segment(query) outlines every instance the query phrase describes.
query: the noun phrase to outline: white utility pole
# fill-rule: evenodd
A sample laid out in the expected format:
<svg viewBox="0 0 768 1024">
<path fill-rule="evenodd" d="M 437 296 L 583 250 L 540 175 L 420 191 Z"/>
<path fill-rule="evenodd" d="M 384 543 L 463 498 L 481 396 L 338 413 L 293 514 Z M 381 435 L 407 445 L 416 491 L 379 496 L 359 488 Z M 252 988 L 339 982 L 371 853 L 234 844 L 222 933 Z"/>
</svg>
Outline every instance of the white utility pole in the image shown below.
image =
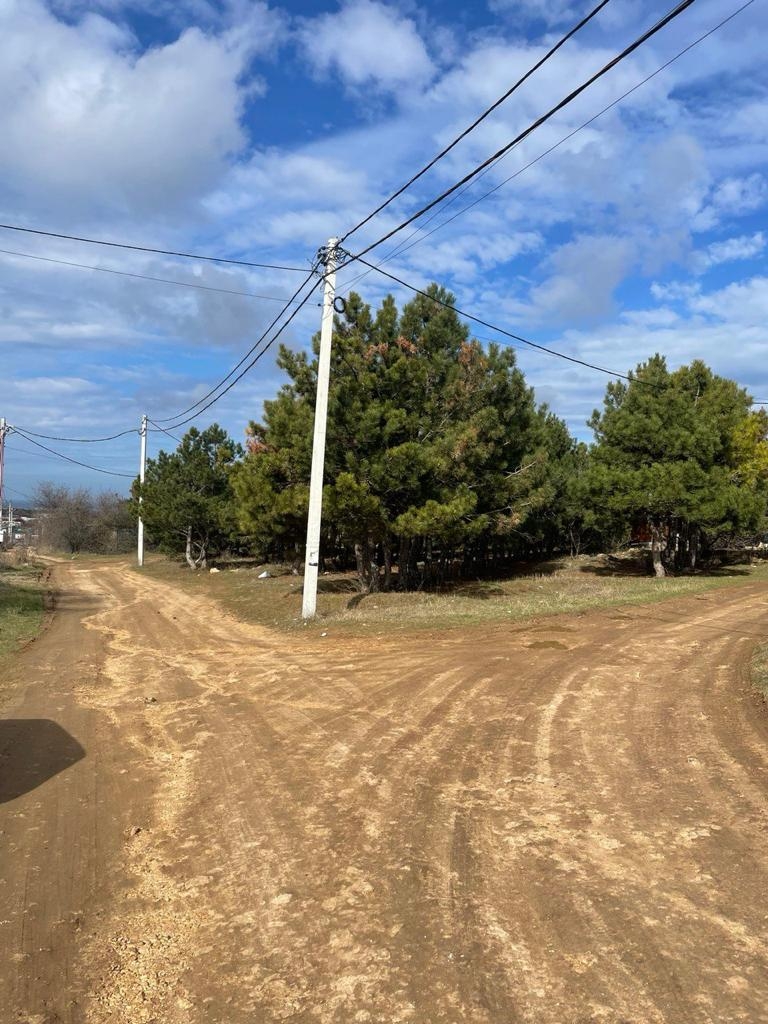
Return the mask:
<svg viewBox="0 0 768 1024">
<path fill-rule="evenodd" d="M 145 480 L 147 436 L 147 416 L 144 414 L 141 421 L 141 425 L 139 433 L 140 439 L 140 457 L 139 480 L 142 486 Z M 143 567 L 144 559 L 144 526 L 143 519 L 139 515 L 138 522 L 138 567 Z M 139 504 L 141 505 L 142 499 L 140 495 Z"/>
<path fill-rule="evenodd" d="M 323 484 L 330 364 L 334 318 L 335 278 L 338 238 L 330 238 L 324 255 L 325 278 L 314 424 L 306 547 L 302 613 L 304 619 L 314 618 L 316 612 L 318 571 L 319 563 Z"/>
<path fill-rule="evenodd" d="M 8 431 L 5 416 L 0 419 L 0 518 L 1 520 L 3 493 L 4 463 L 5 438 Z"/>
</svg>

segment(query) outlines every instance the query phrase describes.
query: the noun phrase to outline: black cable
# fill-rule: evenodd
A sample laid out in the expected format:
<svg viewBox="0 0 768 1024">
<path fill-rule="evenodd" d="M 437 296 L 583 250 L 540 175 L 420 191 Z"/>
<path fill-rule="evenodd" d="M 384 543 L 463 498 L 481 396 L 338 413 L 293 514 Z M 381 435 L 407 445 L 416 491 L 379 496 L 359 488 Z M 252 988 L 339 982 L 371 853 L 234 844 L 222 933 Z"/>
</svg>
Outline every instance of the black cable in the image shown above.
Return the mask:
<svg viewBox="0 0 768 1024">
<path fill-rule="evenodd" d="M 60 259 L 10 250 L 0 249 L 1 254 L 31 259 L 81 269 L 106 273 L 147 281 L 174 285 L 188 288 L 241 296 L 282 303 L 291 302 L 283 297 L 278 297 L 182 281 L 175 279 L 170 279 L 84 264 Z"/>
<path fill-rule="evenodd" d="M 157 418 L 157 422 L 165 423 L 183 416 L 203 403 L 231 378 L 260 344 L 285 313 L 289 305 L 297 299 L 300 293 L 314 276 L 318 264 L 316 260 L 309 273 L 280 311 L 257 340 L 234 367 L 230 370 L 228 374 L 195 403 L 173 416 Z M 314 286 L 296 308 L 295 313 L 300 310 L 314 291 Z"/>
<path fill-rule="evenodd" d="M 641 379 L 636 376 L 622 373 L 585 361 L 539 344 L 467 312 L 417 287 L 357 256 L 358 261 L 397 283 L 445 308 L 453 311 L 460 316 L 483 326 L 495 332 L 525 345 L 566 361 L 612 376 L 658 388 L 662 386 Z"/>
<path fill-rule="evenodd" d="M 748 0 L 744 4 L 689 44 L 660 66 L 576 128 L 571 131 L 519 169 L 414 241 L 408 244 L 423 228 L 418 227 L 388 253 L 377 265 L 377 268 L 408 251 L 470 210 L 536 164 L 643 86 L 754 3 L 756 0 Z M 344 283 L 343 288 L 348 289 L 371 273 L 371 270 L 366 270 Z M 470 189 L 472 183 L 467 183 L 463 188 L 455 193 L 449 200 L 446 207 Z M 488 165 L 477 178 L 485 176 L 491 169 L 493 165 Z M 435 210 L 427 220 L 427 224 L 436 218 L 439 212 Z M 498 162 L 506 158 L 506 153 Z"/>
<path fill-rule="evenodd" d="M 137 428 L 127 429 L 115 434 L 103 437 L 93 438 L 80 438 L 66 437 L 54 435 L 48 435 L 20 427 L 14 425 L 14 429 L 21 433 L 35 437 L 62 442 L 81 443 L 97 443 L 110 441 L 130 434 L 139 433 Z"/>
<path fill-rule="evenodd" d="M 93 466 L 72 458 L 46 446 L 26 435 L 23 431 L 16 427 L 12 427 L 14 431 L 30 443 L 59 458 L 87 469 L 107 475 L 133 479 L 136 474 L 132 474 L 113 471 Z"/>
<path fill-rule="evenodd" d="M 30 496 L 24 495 L 12 488 L 4 487 L 5 493 L 11 495 L 15 495 L 16 499 L 23 501 L 25 505 L 34 505 L 34 500 Z"/>
<path fill-rule="evenodd" d="M 682 0 L 676 6 L 654 25 L 618 54 L 587 80 L 575 89 L 508 143 L 489 157 L 458 181 L 397 226 L 363 249 L 357 256 L 363 256 L 395 235 L 477 176 L 487 167 L 498 160 L 586 90 L 693 4 L 696 0 Z"/>
<path fill-rule="evenodd" d="M 419 179 L 464 139 L 538 70 L 571 38 L 592 20 L 611 0 L 600 0 L 602 1 L 575 25 L 538 61 L 516 81 L 514 85 L 510 88 L 479 116 L 451 142 L 436 155 L 420 170 L 388 198 L 344 235 L 340 240 L 341 244 L 371 220 Z"/>
<path fill-rule="evenodd" d="M 169 431 L 155 423 L 154 421 L 148 418 L 147 422 L 152 425 L 154 429 L 165 434 L 170 437 L 180 445 L 183 441 L 177 437 Z"/>
<path fill-rule="evenodd" d="M 246 261 L 229 258 L 215 257 L 179 251 L 165 250 L 132 244 L 71 235 L 15 225 L 0 223 L 0 229 L 10 230 L 48 237 L 137 251 L 192 259 L 196 260 L 258 268 L 306 273 L 306 268 Z"/>
<path fill-rule="evenodd" d="M 305 297 L 301 305 L 297 307 L 280 327 L 266 345 L 242 371 L 239 375 L 230 382 L 226 388 L 214 397 L 202 408 L 186 419 L 171 425 L 175 429 L 182 426 L 198 417 L 234 387 L 245 374 L 260 360 L 298 314 L 303 306 L 307 303 L 316 289 L 322 283 L 322 279 L 317 281 L 311 290 Z"/>
<path fill-rule="evenodd" d="M 540 161 L 606 113 L 659 74 L 680 58 L 753 4 L 756 0 L 749 0 L 681 50 L 663 64 L 565 136 L 506 178 L 424 234 L 410 245 L 400 244 L 383 262 L 400 255 L 426 240 L 430 236 L 467 212 Z"/>
</svg>

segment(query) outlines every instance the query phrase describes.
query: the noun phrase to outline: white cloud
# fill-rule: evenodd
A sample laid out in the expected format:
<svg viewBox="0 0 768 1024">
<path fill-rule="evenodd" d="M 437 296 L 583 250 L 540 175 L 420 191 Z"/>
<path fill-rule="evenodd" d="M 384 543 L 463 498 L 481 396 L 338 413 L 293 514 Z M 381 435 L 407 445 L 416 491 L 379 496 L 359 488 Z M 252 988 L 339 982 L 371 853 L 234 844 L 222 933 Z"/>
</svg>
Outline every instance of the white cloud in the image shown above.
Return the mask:
<svg viewBox="0 0 768 1024">
<path fill-rule="evenodd" d="M 239 121 L 245 98 L 238 79 L 252 54 L 272 44 L 278 24 L 262 3 L 254 4 L 245 23 L 218 35 L 209 35 L 197 28 L 188 28 L 173 42 L 141 52 L 127 30 L 100 16 L 90 15 L 74 26 L 58 20 L 37 0 L 5 0 L 0 6 L 0 133 L 3 138 L 3 171 L 5 188 L 36 206 L 49 207 L 55 203 L 70 216 L 83 207 L 142 213 L 172 211 L 200 196 L 217 181 L 230 155 L 241 150 L 246 142 Z"/>
<path fill-rule="evenodd" d="M 19 394 L 23 397 L 36 397 L 43 391 L 47 391 L 49 395 L 56 395 L 59 399 L 96 390 L 93 382 L 77 377 L 31 377 L 19 381 L 16 386 Z"/>
<path fill-rule="evenodd" d="M 721 289 L 705 294 L 700 294 L 692 298 L 689 305 L 692 312 L 702 314 L 715 319 L 741 325 L 758 327 L 766 333 L 765 325 L 768 321 L 768 277 L 755 277 L 742 282 L 735 282 Z"/>
<path fill-rule="evenodd" d="M 336 72 L 346 84 L 353 87 L 374 85 L 386 90 L 421 86 L 434 74 L 434 67 L 413 20 L 403 16 L 390 6 L 371 0 L 349 0 L 338 13 L 325 13 L 303 23 L 299 31 L 299 39 L 316 73 L 322 75 Z"/>
<path fill-rule="evenodd" d="M 576 17 L 578 6 L 566 0 L 489 0 L 489 9 L 495 13 L 507 13 L 515 16 L 521 20 L 542 20 L 548 25 L 556 25 Z"/>
<path fill-rule="evenodd" d="M 700 294 L 701 286 L 697 283 L 685 283 L 674 281 L 665 283 L 653 282 L 650 288 L 651 294 L 656 300 L 663 301 L 680 301 L 687 302 L 694 298 Z"/>
<path fill-rule="evenodd" d="M 707 202 L 693 221 L 695 230 L 705 231 L 715 227 L 724 217 L 745 215 L 760 208 L 768 202 L 768 183 L 761 173 L 755 172 L 746 176 L 732 176 L 722 179 L 715 185 Z"/>
<path fill-rule="evenodd" d="M 761 254 L 765 250 L 766 242 L 763 232 L 757 232 L 752 235 L 744 235 L 712 243 L 702 252 L 696 255 L 695 262 L 696 271 L 702 272 L 713 266 L 732 261 L 751 259 Z"/>
<path fill-rule="evenodd" d="M 621 282 L 632 264 L 635 255 L 633 245 L 628 238 L 605 235 L 591 235 L 580 237 L 560 247 L 550 259 L 555 273 L 531 291 L 531 316 L 540 321 L 568 322 L 596 320 L 608 314 L 612 307 L 614 291 Z"/>
</svg>

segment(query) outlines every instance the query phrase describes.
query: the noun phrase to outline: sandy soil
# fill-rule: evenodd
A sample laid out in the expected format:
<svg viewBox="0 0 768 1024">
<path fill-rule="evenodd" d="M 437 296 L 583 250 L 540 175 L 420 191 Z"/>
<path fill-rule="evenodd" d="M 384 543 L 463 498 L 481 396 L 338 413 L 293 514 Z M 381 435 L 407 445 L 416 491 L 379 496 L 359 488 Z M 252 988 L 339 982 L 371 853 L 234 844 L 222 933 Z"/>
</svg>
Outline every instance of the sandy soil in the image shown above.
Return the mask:
<svg viewBox="0 0 768 1024">
<path fill-rule="evenodd" d="M 14 662 L 0 724 L 0 1021 L 4 1024 L 269 1024 L 273 1022 L 461 1024 L 619 1024 L 768 1022 L 768 713 L 750 691 L 744 674 L 752 647 L 768 633 L 768 586 L 755 583 L 659 605 L 401 641 L 295 641 L 234 621 L 204 602 L 118 565 L 97 563 L 58 566 L 59 601 L 49 630 Z"/>
</svg>

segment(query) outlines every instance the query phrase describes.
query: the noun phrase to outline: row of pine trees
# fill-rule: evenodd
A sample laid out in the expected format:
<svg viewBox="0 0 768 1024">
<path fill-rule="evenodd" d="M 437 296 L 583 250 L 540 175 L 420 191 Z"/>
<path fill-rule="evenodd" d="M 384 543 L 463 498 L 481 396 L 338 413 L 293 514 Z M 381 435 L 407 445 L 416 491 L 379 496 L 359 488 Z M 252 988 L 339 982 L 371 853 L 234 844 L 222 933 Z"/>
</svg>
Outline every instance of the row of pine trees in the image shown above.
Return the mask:
<svg viewBox="0 0 768 1024">
<path fill-rule="evenodd" d="M 389 296 L 375 313 L 353 292 L 336 323 L 331 372 L 323 513 L 323 560 L 331 566 L 356 569 L 362 590 L 417 586 L 500 571 L 508 564 L 561 552 L 607 550 L 638 536 L 651 541 L 655 571 L 693 569 L 719 538 L 764 530 L 768 493 L 768 415 L 753 407 L 747 391 L 698 362 L 671 372 L 659 354 L 639 365 L 627 380 L 608 384 L 603 405 L 589 420 L 596 439 L 591 447 L 575 441 L 563 421 L 535 399 L 509 348 L 479 344 L 451 307 L 454 297 L 435 285 L 399 310 Z M 273 401 L 266 401 L 262 420 L 248 425 L 244 450 L 215 425 L 202 432 L 191 429 L 177 450 L 150 461 L 143 490 L 143 515 L 151 537 L 168 552 L 183 552 L 193 567 L 225 549 L 247 552 L 269 560 L 301 564 L 306 525 L 318 343 L 315 337 L 313 356 L 281 347 L 278 362 L 288 379 Z"/>
</svg>

